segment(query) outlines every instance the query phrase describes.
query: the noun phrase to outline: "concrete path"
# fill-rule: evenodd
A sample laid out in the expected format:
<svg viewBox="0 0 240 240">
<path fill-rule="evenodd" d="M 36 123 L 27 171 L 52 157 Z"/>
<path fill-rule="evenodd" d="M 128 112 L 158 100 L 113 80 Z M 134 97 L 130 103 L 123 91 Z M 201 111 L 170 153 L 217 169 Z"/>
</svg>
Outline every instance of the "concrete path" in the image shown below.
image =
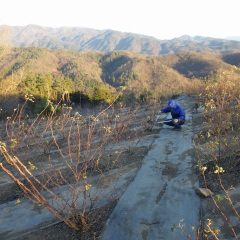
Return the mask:
<svg viewBox="0 0 240 240">
<path fill-rule="evenodd" d="M 178 240 L 187 239 L 182 232 L 186 232 L 194 239 L 192 227 L 198 226 L 199 216 L 200 201 L 193 188 L 198 186 L 197 176 L 195 176 L 193 168 L 194 159 L 192 147 L 192 138 L 193 134 L 192 129 L 191 102 L 191 98 L 186 97 L 182 97 L 177 100 L 181 105 L 185 107 L 187 116 L 187 122 L 181 130 L 174 130 L 170 127 L 164 126 L 154 144 L 152 149 L 145 158 L 142 166 L 134 179 L 120 199 L 110 218 L 107 223 L 103 236 L 103 240 Z M 184 227 L 182 231 L 175 227 L 179 222 Z"/>
</svg>

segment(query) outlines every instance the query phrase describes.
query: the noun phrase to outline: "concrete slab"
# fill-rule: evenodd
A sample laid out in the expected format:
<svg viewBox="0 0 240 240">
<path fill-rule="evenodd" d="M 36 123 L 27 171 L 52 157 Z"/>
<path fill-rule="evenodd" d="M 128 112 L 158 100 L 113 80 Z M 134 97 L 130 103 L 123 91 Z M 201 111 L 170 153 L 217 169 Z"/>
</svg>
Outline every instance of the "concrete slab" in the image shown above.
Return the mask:
<svg viewBox="0 0 240 240">
<path fill-rule="evenodd" d="M 192 118 L 191 114 L 192 110 L 191 98 L 187 97 L 181 97 L 176 100 L 186 109 L 187 121 L 181 130 L 175 130 L 166 126 L 160 131 L 159 138 L 155 139 L 152 149 L 145 158 L 142 166 L 134 180 L 129 186 L 126 192 L 123 194 L 106 225 L 102 238 L 104 240 L 162 240 L 185 240 L 186 238 L 179 229 L 174 229 L 175 225 L 180 223 L 184 226 L 184 230 L 194 238 L 192 227 L 197 227 L 199 222 L 199 215 L 200 201 L 194 190 L 198 185 L 198 180 L 193 169 L 194 158 L 193 153 L 192 139 L 193 135 L 192 126 Z"/>
</svg>

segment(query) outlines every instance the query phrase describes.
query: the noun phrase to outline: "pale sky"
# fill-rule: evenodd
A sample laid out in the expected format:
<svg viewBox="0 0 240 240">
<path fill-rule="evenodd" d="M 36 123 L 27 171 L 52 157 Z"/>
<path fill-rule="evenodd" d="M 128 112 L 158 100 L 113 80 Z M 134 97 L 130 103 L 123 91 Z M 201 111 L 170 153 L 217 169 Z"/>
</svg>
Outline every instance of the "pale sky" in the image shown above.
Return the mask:
<svg viewBox="0 0 240 240">
<path fill-rule="evenodd" d="M 111 29 L 126 32 L 130 32 L 153 36 L 160 39 L 167 39 L 181 36 L 185 34 L 193 36 L 198 35 L 224 38 L 228 36 L 240 36 L 240 29 L 239 25 L 240 21 L 240 0 L 57 0 L 0 0 L 0 25 L 23 25 L 34 24 L 53 27 L 68 26 L 74 26 L 98 29 Z"/>
</svg>

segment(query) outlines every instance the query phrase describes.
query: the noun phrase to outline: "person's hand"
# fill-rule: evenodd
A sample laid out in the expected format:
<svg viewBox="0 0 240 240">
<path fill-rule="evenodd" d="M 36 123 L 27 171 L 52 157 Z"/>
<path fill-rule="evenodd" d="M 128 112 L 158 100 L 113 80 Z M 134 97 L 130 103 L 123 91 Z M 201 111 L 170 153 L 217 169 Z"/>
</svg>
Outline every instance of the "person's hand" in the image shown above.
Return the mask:
<svg viewBox="0 0 240 240">
<path fill-rule="evenodd" d="M 173 122 L 175 125 L 179 123 L 179 119 L 173 119 Z"/>
</svg>

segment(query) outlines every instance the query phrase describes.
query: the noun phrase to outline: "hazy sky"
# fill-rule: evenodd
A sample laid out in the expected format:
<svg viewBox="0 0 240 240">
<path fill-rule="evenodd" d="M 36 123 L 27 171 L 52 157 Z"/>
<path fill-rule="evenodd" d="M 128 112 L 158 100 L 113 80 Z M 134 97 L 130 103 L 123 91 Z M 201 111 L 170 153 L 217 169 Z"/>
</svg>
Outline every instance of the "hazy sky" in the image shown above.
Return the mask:
<svg viewBox="0 0 240 240">
<path fill-rule="evenodd" d="M 240 6 L 240 0 L 57 0 L 1 0 L 0 17 L 0 25 L 4 24 L 11 25 L 20 25 L 35 24 L 54 27 L 67 26 L 75 26 L 99 29 L 110 29 L 122 31 L 138 33 L 153 36 L 160 39 L 164 39 L 176 37 L 186 34 L 193 36 L 197 35 L 217 37 L 236 36 L 240 36 L 240 16 L 239 12 Z"/>
</svg>

